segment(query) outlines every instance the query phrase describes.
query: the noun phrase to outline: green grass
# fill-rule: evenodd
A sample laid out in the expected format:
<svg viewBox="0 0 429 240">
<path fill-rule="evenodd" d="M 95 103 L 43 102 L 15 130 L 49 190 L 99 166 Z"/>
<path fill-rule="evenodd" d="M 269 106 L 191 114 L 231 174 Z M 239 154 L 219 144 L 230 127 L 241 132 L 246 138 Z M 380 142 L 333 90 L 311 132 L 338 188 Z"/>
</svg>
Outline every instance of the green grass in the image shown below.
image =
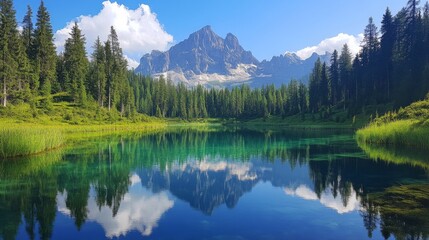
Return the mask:
<svg viewBox="0 0 429 240">
<path fill-rule="evenodd" d="M 77 144 L 81 141 L 88 138 L 99 137 L 124 133 L 148 133 L 167 128 L 168 124 L 159 122 L 147 123 L 136 123 L 132 124 L 128 123 L 108 124 L 92 125 L 94 124 L 82 125 L 53 124 L 47 125 L 36 123 L 11 123 L 0 119 L 0 127 L 0 159 L 35 154 L 63 146 L 64 145 L 72 145 Z"/>
<path fill-rule="evenodd" d="M 418 121 L 414 120 L 400 120 L 392 122 L 379 125 L 373 124 L 365 128 L 358 130 L 356 134 L 358 142 L 363 142 L 371 144 L 387 145 L 400 146 L 411 146 L 425 148 L 429 148 L 429 126 Z"/>
<path fill-rule="evenodd" d="M 22 104 L 5 108 L 0 108 L 0 159 L 34 154 L 42 152 L 65 145 L 74 145 L 79 143 L 83 139 L 128 133 L 150 133 L 172 127 L 179 128 L 184 126 L 194 128 L 198 128 L 210 126 L 219 126 L 220 122 L 216 119 L 196 119 L 191 121 L 187 121 L 180 119 L 163 119 L 147 116 L 143 114 L 137 114 L 130 118 L 121 117 L 119 113 L 114 111 L 110 112 L 106 109 L 100 109 L 96 107 L 81 108 L 71 103 L 64 102 L 54 103 L 52 111 L 44 111 L 40 109 L 33 109 L 27 104 Z"/>
<path fill-rule="evenodd" d="M 225 124 L 230 125 L 236 125 L 247 128 L 256 129 L 267 128 L 265 129 L 282 128 L 314 129 L 355 129 L 359 128 L 363 126 L 369 122 L 369 116 L 364 114 L 360 114 L 350 118 L 347 117 L 347 113 L 344 111 L 339 111 L 334 113 L 328 117 L 323 117 L 318 114 L 299 114 L 282 118 L 283 117 L 274 116 L 266 118 L 262 118 L 247 120 L 237 121 L 230 121 Z"/>
<path fill-rule="evenodd" d="M 29 155 L 38 153 L 52 149 L 57 148 L 64 144 L 65 138 L 62 132 L 57 129 L 53 129 L 46 127 L 41 128 L 21 127 L 15 128 L 7 127 L 3 126 L 0 130 L 0 157 L 5 158 L 18 156 Z"/>
<path fill-rule="evenodd" d="M 283 128 L 306 129 L 344 129 L 357 130 L 367 125 L 371 121 L 378 116 L 379 113 L 384 113 L 389 111 L 393 108 L 393 104 L 389 103 L 390 104 L 370 105 L 357 109 L 348 111 L 340 104 L 317 113 L 312 113 L 298 114 L 284 117 L 272 116 L 265 118 L 261 118 L 237 121 L 229 121 L 227 125 L 236 125 L 247 128 L 256 129 L 274 129 Z"/>
<path fill-rule="evenodd" d="M 209 126 L 229 125 L 261 130 L 266 129 L 292 128 L 307 129 L 355 129 L 367 123 L 369 119 L 368 115 L 362 114 L 350 118 L 342 108 L 333 109 L 325 113 L 297 115 L 284 118 L 278 117 L 273 117 L 243 121 L 211 119 L 196 119 L 189 121 L 178 119 L 163 119 L 152 117 L 142 114 L 126 117 L 114 110 L 110 112 L 105 108 L 100 108 L 96 105 L 83 108 L 69 102 L 55 102 L 51 110 L 36 108 L 24 103 L 0 109 L 0 126 L 3 126 L 2 135 L 2 158 L 38 153 L 64 144 L 68 145 L 79 142 L 80 139 L 130 132 L 148 133 L 169 127 L 179 128 L 183 126 L 199 128 Z M 45 129 L 49 130 L 53 136 L 62 135 L 63 139 L 61 143 L 43 143 Z M 30 143 L 23 142 L 21 136 L 31 136 Z M 35 139 L 41 139 L 40 144 Z"/>
<path fill-rule="evenodd" d="M 376 119 L 369 125 L 357 131 L 356 135 L 358 141 L 362 143 L 373 144 L 399 146 L 410 146 L 428 149 L 429 147 L 429 99 L 416 102 L 404 108 L 402 108 L 397 112 L 389 112 L 382 116 Z"/>
</svg>

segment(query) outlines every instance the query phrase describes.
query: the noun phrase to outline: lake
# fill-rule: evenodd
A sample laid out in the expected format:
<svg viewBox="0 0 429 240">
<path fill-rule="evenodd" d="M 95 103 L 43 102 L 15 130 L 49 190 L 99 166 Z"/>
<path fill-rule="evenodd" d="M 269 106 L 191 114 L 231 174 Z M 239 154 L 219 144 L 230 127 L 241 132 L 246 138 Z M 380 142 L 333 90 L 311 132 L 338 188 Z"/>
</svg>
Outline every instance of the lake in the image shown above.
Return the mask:
<svg viewBox="0 0 429 240">
<path fill-rule="evenodd" d="M 425 151 L 374 148 L 366 146 L 358 146 L 351 131 L 257 131 L 230 129 L 176 129 L 152 134 L 114 136 L 88 140 L 70 147 L 31 157 L 0 161 L 0 239 L 99 239 L 103 238 L 126 239 L 383 239 L 426 239 L 429 235 L 429 155 Z"/>
</svg>

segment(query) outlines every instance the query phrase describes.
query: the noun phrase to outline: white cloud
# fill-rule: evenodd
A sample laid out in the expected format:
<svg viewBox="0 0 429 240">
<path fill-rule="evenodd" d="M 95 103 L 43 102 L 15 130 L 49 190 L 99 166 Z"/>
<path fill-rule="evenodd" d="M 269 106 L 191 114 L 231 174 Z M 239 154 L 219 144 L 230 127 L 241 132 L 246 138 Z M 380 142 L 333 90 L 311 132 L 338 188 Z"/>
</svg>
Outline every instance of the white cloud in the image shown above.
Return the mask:
<svg viewBox="0 0 429 240">
<path fill-rule="evenodd" d="M 103 42 L 107 40 L 107 37 L 110 32 L 110 27 L 113 26 L 116 30 L 123 50 L 131 67 L 136 67 L 137 61 L 141 58 L 143 54 L 156 50 L 165 51 L 173 42 L 173 36 L 167 33 L 159 22 L 155 13 L 153 13 L 148 5 L 142 4 L 135 10 L 129 9 L 124 5 L 119 4 L 116 2 L 104 1 L 102 10 L 97 15 L 91 16 L 79 16 L 76 20 L 86 39 L 86 46 L 88 53 L 93 51 L 92 47 L 98 35 Z M 62 29 L 58 30 L 55 34 L 55 44 L 59 52 L 63 51 L 65 42 L 75 22 L 71 21 Z"/>
<path fill-rule="evenodd" d="M 126 55 L 125 54 L 125 58 L 127 61 L 129 70 L 130 69 L 137 68 L 139 64 L 139 62 L 131 58 Z"/>
<path fill-rule="evenodd" d="M 350 191 L 351 193 L 345 206 L 344 206 L 340 193 L 336 198 L 332 194 L 332 188 L 327 189 L 321 193 L 320 199 L 318 198 L 316 193 L 307 186 L 305 185 L 301 185 L 296 188 L 285 188 L 284 191 L 287 195 L 300 197 L 305 200 L 318 201 L 323 205 L 329 208 L 333 209 L 337 211 L 337 213 L 342 214 L 352 212 L 360 209 L 360 199 L 354 190 L 350 185 Z"/>
<path fill-rule="evenodd" d="M 341 33 L 336 36 L 326 39 L 322 41 L 316 46 L 310 46 L 300 50 L 295 53 L 302 59 L 306 59 L 310 57 L 314 52 L 318 54 L 325 54 L 326 51 L 331 53 L 335 50 L 340 52 L 344 44 L 347 44 L 352 54 L 354 55 L 360 51 L 361 47 L 361 42 L 363 39 L 363 33 L 356 36 L 351 35 L 343 33 Z"/>
<path fill-rule="evenodd" d="M 186 171 L 186 169 L 192 169 L 192 170 L 196 169 L 202 172 L 226 172 L 229 176 L 233 176 L 237 177 L 240 181 L 251 181 L 256 180 L 258 176 L 252 170 L 252 163 L 232 162 L 220 160 L 221 161 L 212 161 L 205 159 L 201 161 L 188 161 L 188 163 L 180 167 L 180 171 Z"/>
<path fill-rule="evenodd" d="M 92 187 L 87 207 L 88 221 L 92 221 L 100 224 L 103 228 L 107 237 L 109 238 L 125 236 L 129 232 L 133 230 L 137 230 L 144 236 L 149 236 L 157 225 L 161 217 L 170 209 L 174 206 L 174 201 L 170 199 L 166 192 L 152 193 L 145 189 L 140 185 L 141 179 L 135 174 L 130 177 L 132 184 L 128 192 L 124 195 L 117 213 L 115 217 L 113 217 L 112 210 L 107 206 L 98 207 L 94 190 Z M 70 215 L 70 211 L 66 206 L 67 193 L 57 193 L 57 205 L 58 211 L 66 215 Z"/>
</svg>

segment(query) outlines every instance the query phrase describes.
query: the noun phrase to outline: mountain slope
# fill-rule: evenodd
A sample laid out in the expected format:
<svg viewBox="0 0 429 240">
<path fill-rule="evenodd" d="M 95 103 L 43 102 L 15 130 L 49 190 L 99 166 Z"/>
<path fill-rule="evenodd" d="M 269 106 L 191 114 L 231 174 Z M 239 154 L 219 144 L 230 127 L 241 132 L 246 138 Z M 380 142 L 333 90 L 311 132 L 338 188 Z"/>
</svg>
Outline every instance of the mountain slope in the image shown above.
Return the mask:
<svg viewBox="0 0 429 240">
<path fill-rule="evenodd" d="M 146 54 L 141 58 L 140 64 L 135 71 L 147 75 L 151 75 L 168 74 L 170 78 L 173 77 L 181 81 L 192 80 L 196 83 L 201 83 L 200 79 L 204 82 L 204 77 L 208 79 L 211 77 L 215 80 L 235 80 L 234 75 L 242 75 L 237 78 L 249 78 L 243 77 L 249 68 L 255 68 L 260 63 L 250 52 L 243 49 L 234 35 L 230 33 L 223 39 L 213 32 L 210 26 L 207 26 L 190 35 L 189 38 L 172 47 L 169 51 L 165 52 L 154 51 L 150 54 Z M 244 68 L 244 72 L 239 70 Z"/>
<path fill-rule="evenodd" d="M 274 56 L 270 61 L 265 60 L 260 63 L 257 70 L 256 75 L 251 84 L 251 85 L 255 87 L 259 87 L 268 84 L 273 84 L 279 87 L 282 83 L 286 83 L 293 79 L 305 82 L 308 80 L 309 75 L 312 70 L 317 59 L 320 58 L 322 62 L 329 62 L 331 54 L 327 52 L 323 55 L 320 55 L 313 53 L 310 58 L 303 60 L 298 56 L 294 53 L 287 53 L 283 55 L 278 56 Z"/>
<path fill-rule="evenodd" d="M 274 57 L 269 61 L 264 60 L 260 62 L 254 57 L 250 51 L 246 51 L 239 43 L 238 38 L 229 32 L 224 39 L 217 35 L 210 26 L 206 26 L 201 29 L 193 33 L 185 40 L 172 47 L 166 52 L 155 51 L 142 57 L 139 65 L 135 71 L 144 75 L 150 75 L 156 77 L 163 76 L 171 80 L 176 83 L 183 82 L 191 87 L 199 84 L 209 87 L 228 87 L 236 84 L 247 83 L 254 87 L 269 84 L 274 84 L 278 86 L 288 82 L 292 79 L 303 80 L 305 81 L 319 55 L 313 54 L 309 59 L 303 60 L 299 58 L 296 54 L 287 54 Z M 329 58 L 328 54 L 322 56 Z"/>
</svg>

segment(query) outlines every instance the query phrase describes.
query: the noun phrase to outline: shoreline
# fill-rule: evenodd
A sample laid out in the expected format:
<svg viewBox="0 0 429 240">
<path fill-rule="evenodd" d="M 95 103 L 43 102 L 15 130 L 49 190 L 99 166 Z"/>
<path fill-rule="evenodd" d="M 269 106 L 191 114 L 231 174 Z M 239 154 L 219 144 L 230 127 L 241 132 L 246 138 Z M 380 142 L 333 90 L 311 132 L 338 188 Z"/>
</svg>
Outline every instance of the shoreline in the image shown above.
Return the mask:
<svg viewBox="0 0 429 240">
<path fill-rule="evenodd" d="M 412 147 L 422 149 L 429 149 L 429 126 L 428 126 L 420 121 L 414 120 L 399 120 L 391 122 L 380 124 L 379 125 L 375 124 L 370 125 L 357 131 L 356 134 L 357 141 L 363 143 L 371 145 L 402 147 Z"/>
</svg>

